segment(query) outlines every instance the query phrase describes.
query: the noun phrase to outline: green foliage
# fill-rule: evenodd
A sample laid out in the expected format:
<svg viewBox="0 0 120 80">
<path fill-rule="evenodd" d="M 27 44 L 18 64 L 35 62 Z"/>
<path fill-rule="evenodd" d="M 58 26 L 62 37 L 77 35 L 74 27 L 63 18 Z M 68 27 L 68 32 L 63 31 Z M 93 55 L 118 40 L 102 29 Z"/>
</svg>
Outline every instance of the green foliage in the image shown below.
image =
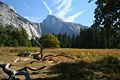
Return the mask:
<svg viewBox="0 0 120 80">
<path fill-rule="evenodd" d="M 72 44 L 70 43 L 71 41 L 71 37 L 69 36 L 65 33 L 66 34 L 61 34 L 57 35 L 60 42 L 60 46 L 64 48 L 70 48 Z"/>
<path fill-rule="evenodd" d="M 95 4 L 97 5 L 97 9 L 96 7 L 94 14 L 95 12 L 95 20 L 93 25 L 92 26 L 93 30 L 94 28 L 94 38 L 96 38 L 96 34 L 98 38 L 99 36 L 100 35 L 96 33 L 99 31 L 101 31 L 102 27 L 103 29 L 103 33 L 101 33 L 105 35 L 101 35 L 105 38 L 103 39 L 104 43 L 104 47 L 107 48 L 116 48 L 118 43 L 118 35 L 119 35 L 118 31 L 120 31 L 120 26 L 119 28 L 120 22 L 120 7 L 119 3 L 120 5 L 120 0 L 96 0 L 96 3 Z M 89 0 L 92 1 L 94 0 Z"/>
<path fill-rule="evenodd" d="M 117 48 L 119 48 L 120 50 L 120 42 L 117 46 Z"/>
<path fill-rule="evenodd" d="M 79 37 L 80 37 L 79 46 L 81 48 L 93 48 L 93 31 L 90 27 L 89 29 L 85 29 L 83 30 L 81 29 Z"/>
<path fill-rule="evenodd" d="M 99 29 L 100 28 L 96 29 L 92 28 L 82 29 L 80 30 L 80 34 L 78 35 L 74 35 L 74 34 L 71 36 L 70 36 L 66 34 L 58 34 L 57 37 L 58 35 L 58 39 L 60 42 L 60 46 L 63 48 L 101 48 L 103 49 L 107 47 L 108 48 L 120 48 L 120 43 L 119 45 L 120 41 L 120 35 L 114 34 L 116 33 L 111 34 L 111 35 L 108 41 L 109 43 L 109 47 L 107 43 L 106 45 L 106 39 L 105 35 L 106 35 L 104 27 L 102 27 Z"/>
<path fill-rule="evenodd" d="M 60 42 L 61 47 L 66 48 L 93 48 L 94 44 L 93 37 L 93 32 L 92 28 L 87 28 L 89 29 L 82 29 L 80 30 L 80 34 L 78 35 L 74 35 L 74 34 L 71 36 L 70 36 L 66 34 L 61 34 L 57 35 Z"/>
<path fill-rule="evenodd" d="M 47 34 L 40 39 L 42 39 L 42 43 L 43 47 L 48 48 L 59 48 L 60 47 L 60 43 L 58 39 L 55 35 L 51 34 Z"/>
<path fill-rule="evenodd" d="M 31 44 L 29 40 L 28 41 L 28 36 L 25 30 L 23 29 L 18 29 L 12 26 L 8 26 L 8 24 L 6 27 L 0 26 L 0 46 L 15 46 L 13 47 L 22 46 L 31 46 Z"/>
</svg>

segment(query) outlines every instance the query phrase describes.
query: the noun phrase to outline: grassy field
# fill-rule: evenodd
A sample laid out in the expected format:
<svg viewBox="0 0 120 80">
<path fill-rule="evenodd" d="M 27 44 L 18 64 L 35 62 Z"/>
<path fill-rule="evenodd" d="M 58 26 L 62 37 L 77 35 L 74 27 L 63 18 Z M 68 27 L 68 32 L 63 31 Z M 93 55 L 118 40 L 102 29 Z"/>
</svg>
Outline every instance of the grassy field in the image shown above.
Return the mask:
<svg viewBox="0 0 120 80">
<path fill-rule="evenodd" d="M 43 51 L 44 55 L 50 54 L 54 54 L 63 53 L 68 56 L 75 58 L 73 59 L 67 58 L 62 56 L 56 57 L 50 57 L 50 59 L 52 58 L 57 63 L 54 63 L 50 61 L 43 61 L 45 62 L 38 61 L 31 64 L 30 63 L 30 62 L 35 60 L 30 57 L 24 58 L 19 57 L 22 60 L 14 64 L 13 61 L 18 58 L 17 54 L 21 52 L 27 51 L 31 51 L 31 52 L 35 53 L 39 52 L 39 48 L 35 47 L 36 48 L 28 47 L 30 48 L 24 47 L 15 47 L 17 48 L 11 47 L 1 47 L 0 50 L 0 62 L 6 63 L 13 63 L 12 67 L 10 68 L 17 69 L 18 69 L 24 66 L 29 66 L 37 68 L 42 66 L 46 66 L 45 69 L 34 72 L 32 72 L 30 71 L 32 79 L 33 77 L 34 79 L 35 80 L 120 80 L 120 50 L 116 49 L 70 49 L 66 48 L 52 49 L 44 49 Z M 1 69 L 0 72 L 0 80 L 4 77 Z M 24 61 L 22 59 L 29 59 Z M 24 78 L 20 76 L 18 76 L 21 78 Z"/>
</svg>

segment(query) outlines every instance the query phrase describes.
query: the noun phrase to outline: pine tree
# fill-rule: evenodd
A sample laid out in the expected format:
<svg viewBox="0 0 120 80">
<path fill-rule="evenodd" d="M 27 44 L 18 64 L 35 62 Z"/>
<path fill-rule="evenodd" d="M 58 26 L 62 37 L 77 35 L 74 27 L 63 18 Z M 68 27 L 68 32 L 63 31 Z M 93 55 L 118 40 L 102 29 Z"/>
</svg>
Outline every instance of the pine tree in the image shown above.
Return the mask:
<svg viewBox="0 0 120 80">
<path fill-rule="evenodd" d="M 117 42 L 113 42 L 116 41 L 117 41 L 118 36 L 116 35 L 119 35 L 118 31 L 120 31 L 120 26 L 119 28 L 120 22 L 120 7 L 119 3 L 120 5 L 120 0 L 96 0 L 97 9 L 96 7 L 94 14 L 95 12 L 95 20 L 93 25 L 91 26 L 95 29 L 99 29 L 100 32 L 102 26 L 104 29 L 104 40 L 105 48 L 112 48 L 114 44 L 116 47 L 115 43 Z M 91 1 L 93 0 L 89 0 Z M 115 40 L 113 41 L 111 40 Z M 96 35 L 96 32 L 95 33 Z"/>
</svg>

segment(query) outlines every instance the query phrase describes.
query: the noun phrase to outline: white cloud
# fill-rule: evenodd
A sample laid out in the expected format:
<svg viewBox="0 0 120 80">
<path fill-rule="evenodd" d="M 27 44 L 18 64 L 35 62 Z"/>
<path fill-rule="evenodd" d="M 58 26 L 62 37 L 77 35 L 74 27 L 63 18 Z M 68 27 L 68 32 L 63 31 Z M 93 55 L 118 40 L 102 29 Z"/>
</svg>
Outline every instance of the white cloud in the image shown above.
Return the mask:
<svg viewBox="0 0 120 80">
<path fill-rule="evenodd" d="M 45 1 L 42 1 L 42 2 L 47 9 L 50 15 L 53 15 L 53 12 L 52 11 Z"/>
<path fill-rule="evenodd" d="M 56 9 L 59 10 L 64 6 L 65 0 L 61 0 L 57 2 L 57 6 Z"/>
<path fill-rule="evenodd" d="M 64 0 L 53 0 L 55 4 L 57 4 L 61 2 L 62 1 Z"/>
<path fill-rule="evenodd" d="M 38 23 L 42 21 L 42 19 L 38 17 L 32 17 L 24 16 L 25 18 L 33 22 L 37 22 Z"/>
<path fill-rule="evenodd" d="M 49 4 L 48 6 L 47 1 L 49 0 L 44 0 L 42 1 L 45 6 L 47 9 L 50 15 L 54 15 L 58 17 L 63 19 L 65 21 L 70 22 L 74 22 L 75 19 L 79 17 L 79 16 L 85 12 L 86 11 L 78 11 L 73 14 L 72 15 L 67 17 L 67 13 L 68 15 L 71 11 L 74 12 L 72 5 L 73 0 L 53 0 L 53 4 Z M 51 8 L 50 7 L 51 5 L 55 7 Z"/>
<path fill-rule="evenodd" d="M 74 14 L 73 15 L 66 18 L 67 23 L 68 22 L 72 22 L 79 16 L 85 12 L 86 11 L 81 11 L 79 12 L 78 12 Z"/>
<path fill-rule="evenodd" d="M 56 14 L 56 16 L 59 16 L 59 17 L 64 18 L 66 14 L 71 10 L 72 0 L 63 0 L 63 2 L 60 5 L 57 6 L 59 10 L 59 7 L 61 7 L 62 6 L 62 9 L 58 11 Z M 63 5 L 63 6 L 62 6 Z"/>
</svg>

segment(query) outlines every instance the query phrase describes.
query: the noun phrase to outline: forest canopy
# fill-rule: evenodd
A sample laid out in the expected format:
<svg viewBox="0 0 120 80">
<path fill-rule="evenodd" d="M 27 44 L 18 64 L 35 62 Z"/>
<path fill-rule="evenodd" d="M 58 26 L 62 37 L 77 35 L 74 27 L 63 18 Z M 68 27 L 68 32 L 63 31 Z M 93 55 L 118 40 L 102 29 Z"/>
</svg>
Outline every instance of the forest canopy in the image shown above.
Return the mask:
<svg viewBox="0 0 120 80">
<path fill-rule="evenodd" d="M 31 44 L 29 40 L 28 39 L 28 35 L 25 29 L 19 29 L 12 26 L 7 25 L 6 27 L 3 27 L 1 24 L 0 29 L 0 46 L 8 46 L 12 47 L 25 46 L 31 46 Z"/>
</svg>

